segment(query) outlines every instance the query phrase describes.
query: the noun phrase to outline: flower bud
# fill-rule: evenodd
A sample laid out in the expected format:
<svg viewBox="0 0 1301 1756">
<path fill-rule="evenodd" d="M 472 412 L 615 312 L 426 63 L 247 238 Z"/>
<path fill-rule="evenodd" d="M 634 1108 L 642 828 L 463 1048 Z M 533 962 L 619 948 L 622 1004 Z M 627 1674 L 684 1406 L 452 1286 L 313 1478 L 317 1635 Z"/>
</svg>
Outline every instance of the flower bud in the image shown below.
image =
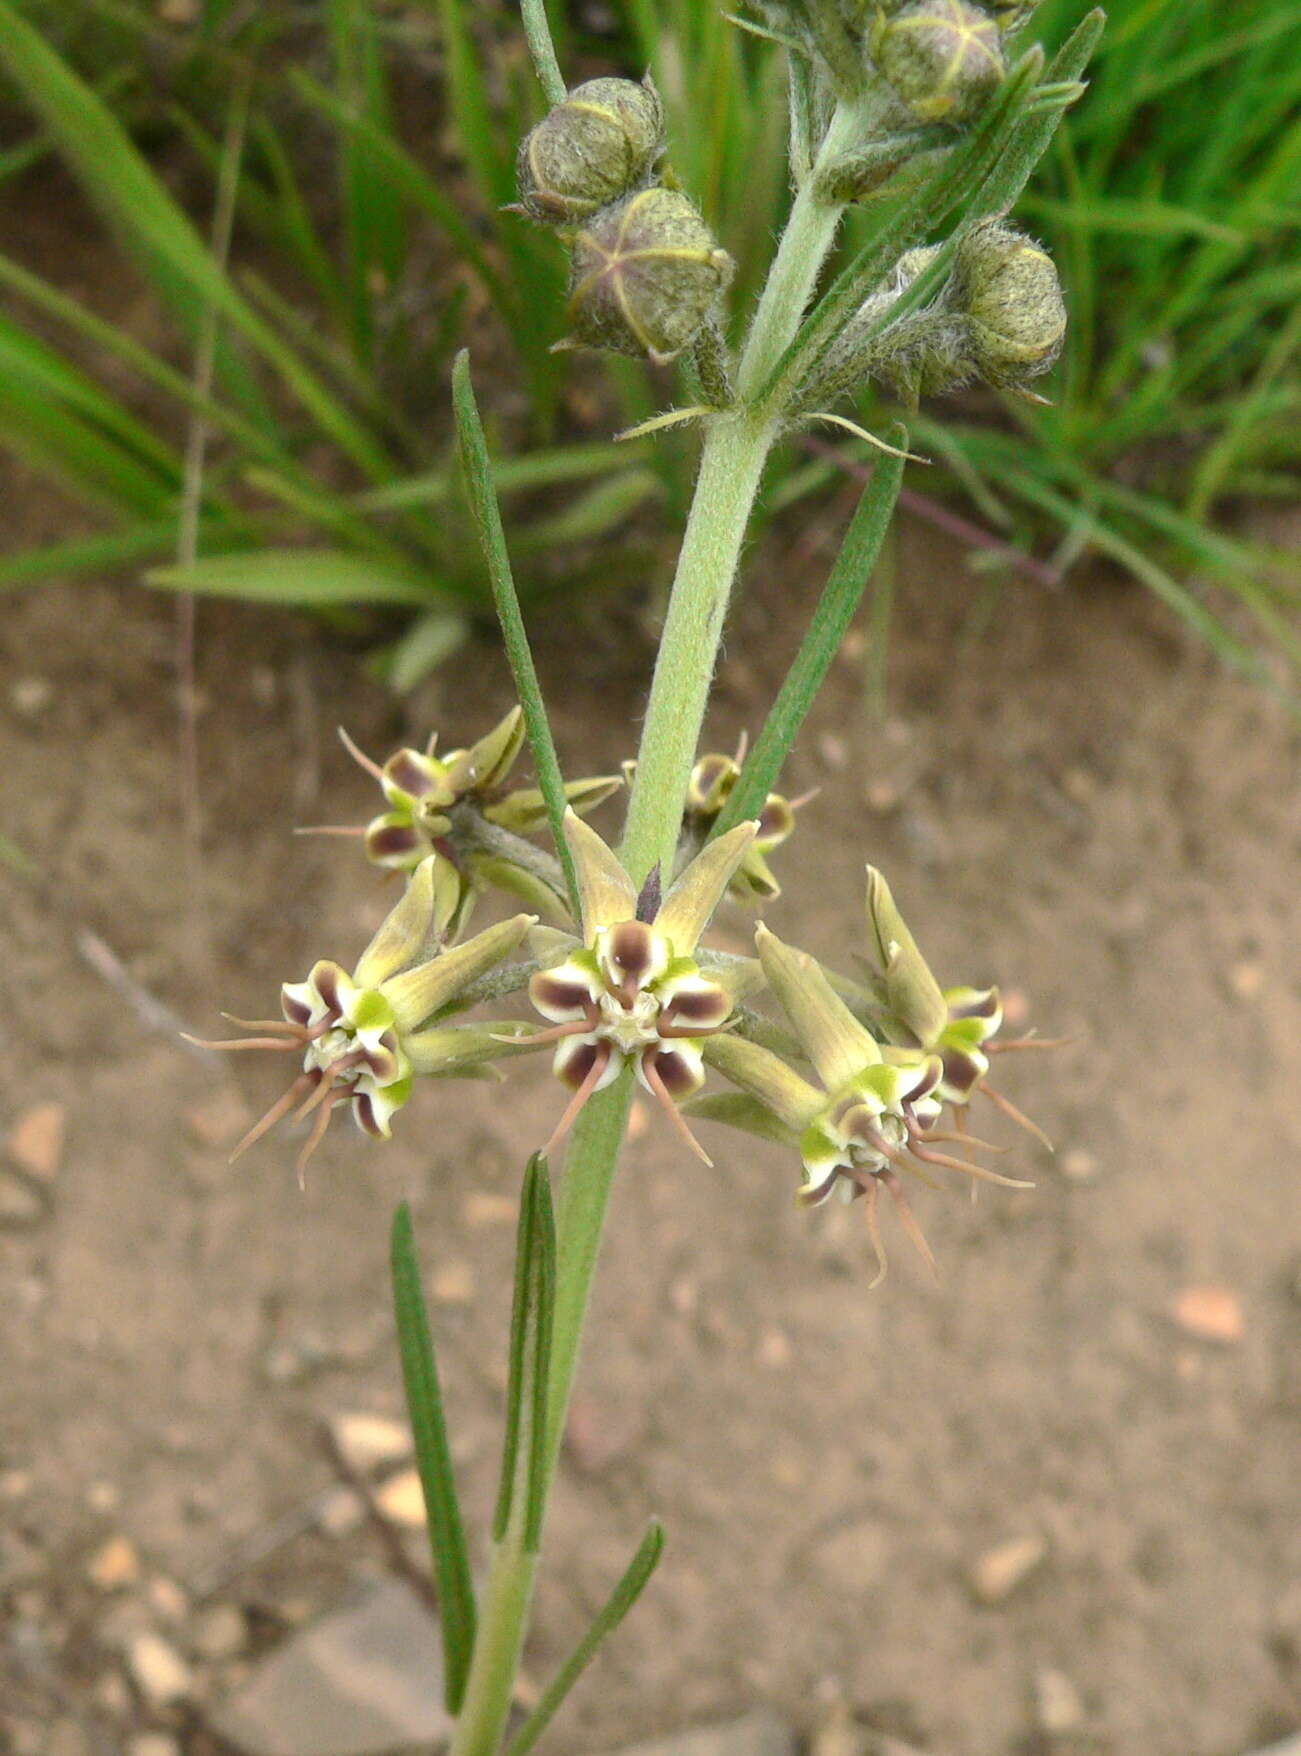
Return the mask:
<svg viewBox="0 0 1301 1756">
<path fill-rule="evenodd" d="M 572 327 L 571 343 L 636 355 L 646 353 L 659 364 L 673 358 L 692 342 L 731 277 L 734 266 L 686 195 L 655 186 L 600 210 L 574 239 L 569 314 Z"/>
<path fill-rule="evenodd" d="M 1067 315 L 1058 274 L 1050 257 L 1034 240 L 992 221 L 975 228 L 959 249 L 954 276 L 954 303 L 967 317 L 973 361 L 981 377 L 997 387 L 1014 387 L 1048 369 L 1057 356 L 1066 331 Z"/>
<path fill-rule="evenodd" d="M 622 78 L 597 78 L 576 86 L 523 140 L 518 154 L 517 179 L 522 208 L 535 220 L 544 224 L 573 225 L 636 189 L 646 178 L 664 143 L 663 108 L 650 78 L 640 84 Z"/>
<path fill-rule="evenodd" d="M 961 125 L 975 118 L 1004 78 L 1006 66 L 997 24 L 984 11 L 965 0 L 913 0 L 890 17 L 879 17 L 872 39 L 872 51 L 880 72 L 909 111 L 920 121 Z"/>
</svg>

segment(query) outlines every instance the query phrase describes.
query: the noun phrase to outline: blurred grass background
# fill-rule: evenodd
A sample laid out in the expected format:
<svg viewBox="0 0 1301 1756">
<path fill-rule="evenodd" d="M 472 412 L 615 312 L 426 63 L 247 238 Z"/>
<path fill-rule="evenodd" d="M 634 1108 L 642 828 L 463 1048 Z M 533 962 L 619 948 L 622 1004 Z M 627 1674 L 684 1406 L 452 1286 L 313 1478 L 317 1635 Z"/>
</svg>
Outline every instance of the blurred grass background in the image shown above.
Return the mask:
<svg viewBox="0 0 1301 1756">
<path fill-rule="evenodd" d="M 522 588 L 539 605 L 559 592 L 609 584 L 607 539 L 620 532 L 621 579 L 647 573 L 686 504 L 695 451 L 689 436 L 614 448 L 606 436 L 670 403 L 678 387 L 634 361 L 551 356 L 563 326 L 563 258 L 555 242 L 510 213 L 515 145 L 541 108 L 515 10 L 497 0 L 326 0 L 310 6 L 223 0 L 0 0 L 0 189 L 15 207 L 56 183 L 52 159 L 95 212 L 165 321 L 142 335 L 85 299 L 11 227 L 0 260 L 0 443 L 61 484 L 94 516 L 91 534 L 0 559 L 2 587 L 123 568 L 160 586 L 315 607 L 337 618 L 385 604 L 383 662 L 395 686 L 408 687 L 455 647 L 489 604 L 449 455 L 446 377 L 452 351 L 469 340 L 492 415 Z M 1044 408 L 984 393 L 924 406 L 914 440 L 940 467 L 910 473 L 912 504 L 969 530 L 977 611 L 992 615 L 1009 565 L 1058 581 L 1084 556 L 1101 554 L 1155 591 L 1228 660 L 1274 679 L 1301 666 L 1297 561 L 1251 539 L 1243 504 L 1296 496 L 1298 469 L 1301 81 L 1291 0 L 1115 0 L 1091 87 L 1017 213 L 1054 251 L 1071 299 L 1072 328 Z M 551 8 L 569 76 L 651 67 L 669 108 L 672 164 L 739 263 L 732 312 L 747 311 L 786 205 L 781 57 L 700 0 L 615 0 Z M 857 446 L 794 441 L 779 451 L 764 492 L 764 515 L 785 517 L 863 462 Z M 1080 0 L 1044 0 L 1033 27 L 1051 49 L 1079 17 Z M 865 399 L 859 418 L 879 426 L 887 411 Z M 856 213 L 845 243 L 872 221 Z"/>
</svg>

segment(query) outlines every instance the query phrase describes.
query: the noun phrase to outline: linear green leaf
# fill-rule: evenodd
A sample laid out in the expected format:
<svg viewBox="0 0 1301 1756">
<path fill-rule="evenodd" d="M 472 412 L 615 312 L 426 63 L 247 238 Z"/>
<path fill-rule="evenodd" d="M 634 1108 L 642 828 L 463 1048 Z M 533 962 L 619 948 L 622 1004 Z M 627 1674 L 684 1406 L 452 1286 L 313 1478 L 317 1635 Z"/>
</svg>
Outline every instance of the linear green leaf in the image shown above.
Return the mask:
<svg viewBox="0 0 1301 1756">
<path fill-rule="evenodd" d="M 885 454 L 876 462 L 801 646 L 729 798 L 713 829 L 714 836 L 759 816 L 854 615 L 878 557 L 897 499 L 906 460 Z M 900 450 L 907 449 L 908 431 L 897 422 L 888 432 L 889 442 Z"/>
<path fill-rule="evenodd" d="M 539 1154 L 534 1158 L 532 1250 L 533 1261 L 532 1320 L 533 1347 L 526 1516 L 524 1530 L 524 1551 L 538 1553 L 546 1504 L 549 1461 L 547 1417 L 557 1269 L 557 1240 L 547 1160 Z"/>
<path fill-rule="evenodd" d="M 571 909 L 576 920 L 581 916 L 576 871 L 562 830 L 566 805 L 562 775 L 525 628 L 511 568 L 485 438 L 470 375 L 468 351 L 459 352 L 453 367 L 453 397 L 459 449 L 466 486 L 483 552 L 509 662 L 523 710 L 538 781 L 546 803 L 551 830 L 564 871 Z"/>
<path fill-rule="evenodd" d="M 424 1498 L 438 1594 L 445 1663 L 445 1703 L 450 1714 L 460 1710 L 476 1637 L 477 1615 L 461 1512 L 456 1492 L 432 1338 L 417 1259 L 409 1206 L 402 1202 L 394 1215 L 391 1237 L 391 1272 L 402 1370 Z"/>
<path fill-rule="evenodd" d="M 640 1547 L 609 1598 L 572 1654 L 543 1693 L 541 1700 L 507 1747 L 505 1756 L 523 1756 L 534 1747 L 602 1643 L 624 1618 L 644 1589 L 660 1560 L 664 1545 L 664 1531 L 658 1520 L 652 1520 Z"/>
<path fill-rule="evenodd" d="M 535 1199 L 534 1192 L 541 1154 L 533 1154 L 526 1167 L 519 1202 L 510 1338 L 505 1426 L 500 1479 L 493 1524 L 493 1540 L 499 1544 L 505 1534 L 512 1506 L 523 1408 L 528 1311 L 534 1254 Z"/>
</svg>

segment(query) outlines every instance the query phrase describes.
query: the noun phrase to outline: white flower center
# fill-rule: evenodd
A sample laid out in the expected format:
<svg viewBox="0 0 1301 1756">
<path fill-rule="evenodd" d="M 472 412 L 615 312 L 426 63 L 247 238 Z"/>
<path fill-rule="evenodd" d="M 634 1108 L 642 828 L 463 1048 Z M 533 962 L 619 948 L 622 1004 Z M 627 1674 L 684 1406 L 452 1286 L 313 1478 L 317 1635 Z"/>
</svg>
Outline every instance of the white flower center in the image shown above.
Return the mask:
<svg viewBox="0 0 1301 1756">
<path fill-rule="evenodd" d="M 658 1040 L 657 1022 L 661 1004 L 653 994 L 644 991 L 637 994 L 631 1008 L 625 1008 L 616 996 L 602 993 L 597 1001 L 601 1019 L 595 1034 L 611 1042 L 626 1055 Z"/>
<path fill-rule="evenodd" d="M 356 1045 L 354 1035 L 350 1029 L 336 1026 L 308 1045 L 304 1060 L 304 1067 L 309 1071 L 316 1067 L 325 1073 L 341 1058 L 351 1052 Z M 336 1083 L 345 1084 L 355 1083 L 358 1078 L 366 1070 L 362 1065 L 344 1069 L 336 1074 Z"/>
</svg>

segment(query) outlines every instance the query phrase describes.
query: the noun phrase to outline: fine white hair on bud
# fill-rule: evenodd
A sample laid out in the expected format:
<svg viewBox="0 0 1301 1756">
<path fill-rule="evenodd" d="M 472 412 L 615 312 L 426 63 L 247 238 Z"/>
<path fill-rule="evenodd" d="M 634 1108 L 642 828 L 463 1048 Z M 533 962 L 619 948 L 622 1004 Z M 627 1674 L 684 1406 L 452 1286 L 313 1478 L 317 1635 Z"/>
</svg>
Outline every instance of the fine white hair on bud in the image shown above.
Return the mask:
<svg viewBox="0 0 1301 1756">
<path fill-rule="evenodd" d="M 664 146 L 664 112 L 659 97 L 649 76 L 641 83 L 614 77 L 595 78 L 576 87 L 539 122 L 524 139 L 518 154 L 517 181 L 521 206 L 530 217 L 542 224 L 573 226 L 636 189 L 647 179 Z"/>
</svg>

